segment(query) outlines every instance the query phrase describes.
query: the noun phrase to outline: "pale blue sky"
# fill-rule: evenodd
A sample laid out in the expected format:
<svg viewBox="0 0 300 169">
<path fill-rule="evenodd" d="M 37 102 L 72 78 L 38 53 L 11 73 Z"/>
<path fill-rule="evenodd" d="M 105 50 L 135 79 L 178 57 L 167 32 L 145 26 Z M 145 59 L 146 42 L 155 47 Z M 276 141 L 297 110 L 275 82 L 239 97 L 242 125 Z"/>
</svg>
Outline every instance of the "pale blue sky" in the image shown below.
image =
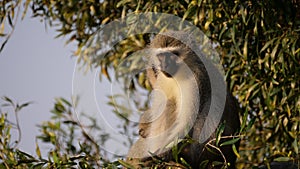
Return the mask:
<svg viewBox="0 0 300 169">
<path fill-rule="evenodd" d="M 46 31 L 44 23 L 39 22 L 37 18 L 26 17 L 23 21 L 19 21 L 13 34 L 4 49 L 0 54 L 0 96 L 7 96 L 20 103 L 31 101 L 35 102 L 20 112 L 20 120 L 22 131 L 22 140 L 20 146 L 21 149 L 27 152 L 33 153 L 35 149 L 35 137 L 38 133 L 38 128 L 35 126 L 41 122 L 49 119 L 50 115 L 50 110 L 52 109 L 55 97 L 60 97 L 71 98 L 72 88 L 72 76 L 76 58 L 72 57 L 72 51 L 76 49 L 74 45 L 64 46 L 64 39 L 54 39 L 56 34 L 53 28 L 50 28 Z"/>
<path fill-rule="evenodd" d="M 4 49 L 0 54 L 0 77 L 1 81 L 0 88 L 0 96 L 7 96 L 20 103 L 31 101 L 35 102 L 21 111 L 19 118 L 22 131 L 22 139 L 19 148 L 27 153 L 35 154 L 35 137 L 39 134 L 37 125 L 45 121 L 50 119 L 50 111 L 53 107 L 55 97 L 63 97 L 70 100 L 72 95 L 80 95 L 79 109 L 75 110 L 79 113 L 84 112 L 96 118 L 104 132 L 111 133 L 112 139 L 105 145 L 99 145 L 109 147 L 106 151 L 113 152 L 119 152 L 118 155 L 122 155 L 126 154 L 127 148 L 122 144 L 126 137 L 119 134 L 115 127 L 118 125 L 118 118 L 111 113 L 112 108 L 107 105 L 108 100 L 106 96 L 121 92 L 117 82 L 110 83 L 104 78 L 100 84 L 98 78 L 99 71 L 95 70 L 86 74 L 81 73 L 77 71 L 73 74 L 76 67 L 76 57 L 72 56 L 72 51 L 76 51 L 76 45 L 73 44 L 65 45 L 66 39 L 61 38 L 57 39 L 53 38 L 57 35 L 54 28 L 49 28 L 45 29 L 45 25 L 36 18 L 30 18 L 28 13 L 24 20 L 18 22 L 12 37 L 8 42 Z M 42 152 L 47 152 L 48 147 L 42 147 Z M 8 117 L 14 122 L 14 115 L 12 114 Z M 12 133 L 16 136 L 16 132 Z M 98 133 L 92 133 L 97 135 Z"/>
</svg>

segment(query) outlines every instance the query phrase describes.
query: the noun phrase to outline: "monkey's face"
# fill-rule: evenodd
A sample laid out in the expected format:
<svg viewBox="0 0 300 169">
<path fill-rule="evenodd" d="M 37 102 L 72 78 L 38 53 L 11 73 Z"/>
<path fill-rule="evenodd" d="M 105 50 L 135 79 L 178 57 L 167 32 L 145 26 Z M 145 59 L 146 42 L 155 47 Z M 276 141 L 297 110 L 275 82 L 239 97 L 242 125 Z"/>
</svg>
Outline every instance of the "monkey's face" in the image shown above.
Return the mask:
<svg viewBox="0 0 300 169">
<path fill-rule="evenodd" d="M 156 77 L 158 73 L 161 72 L 167 77 L 171 78 L 172 77 L 176 74 L 179 68 L 180 64 L 180 59 L 178 55 L 178 51 L 174 50 L 164 50 L 160 51 L 160 50 L 156 53 L 155 51 L 155 55 L 154 58 L 151 59 L 153 62 L 151 66 L 152 70 L 155 73 Z"/>
<path fill-rule="evenodd" d="M 158 77 L 170 78 L 174 78 L 176 80 L 186 80 L 192 76 L 192 70 L 193 65 L 198 64 L 199 60 L 197 56 L 186 44 L 175 38 L 164 35 L 159 34 L 152 40 L 148 49 L 150 51 L 147 55 L 148 64 L 147 73 L 148 80 L 149 80 L 152 87 L 153 87 Z"/>
<path fill-rule="evenodd" d="M 180 69 L 180 67 L 185 63 L 182 61 L 186 60 L 191 53 L 193 53 L 190 48 L 187 47 L 184 43 L 177 39 L 170 36 L 159 34 L 154 37 L 155 38 L 151 41 L 150 48 L 152 52 L 151 53 L 151 57 L 149 58 L 151 65 L 152 63 L 152 68 L 155 73 L 162 72 L 165 76 L 170 77 L 174 77 L 176 73 L 177 74 Z"/>
<path fill-rule="evenodd" d="M 149 80 L 152 87 L 155 83 L 158 76 L 162 76 L 166 78 L 174 78 L 179 80 L 180 79 L 182 80 L 187 78 L 191 72 L 189 67 L 185 61 L 187 57 L 189 54 L 184 46 L 178 46 L 178 47 L 156 48 L 151 48 L 150 56 L 148 56 L 148 63 L 147 74 L 148 80 Z"/>
</svg>

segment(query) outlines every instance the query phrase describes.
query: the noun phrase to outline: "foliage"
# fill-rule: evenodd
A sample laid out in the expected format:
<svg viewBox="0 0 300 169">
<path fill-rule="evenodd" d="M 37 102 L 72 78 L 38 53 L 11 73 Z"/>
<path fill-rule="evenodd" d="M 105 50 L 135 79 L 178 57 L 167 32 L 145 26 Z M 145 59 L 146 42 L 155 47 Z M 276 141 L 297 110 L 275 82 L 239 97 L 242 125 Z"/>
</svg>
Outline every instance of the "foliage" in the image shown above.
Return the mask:
<svg viewBox="0 0 300 169">
<path fill-rule="evenodd" d="M 78 42 L 78 51 L 74 54 L 79 54 L 82 50 L 87 49 L 86 43 L 90 37 L 99 29 L 101 25 L 125 16 L 131 12 L 159 12 L 173 14 L 190 21 L 202 30 L 211 40 L 220 44 L 218 49 L 224 67 L 229 88 L 238 99 L 243 113 L 241 115 L 243 137 L 241 143 L 238 164 L 238 168 L 247 168 L 272 161 L 286 161 L 293 160 L 299 162 L 300 132 L 300 78 L 298 74 L 300 70 L 300 9 L 298 0 L 267 0 L 263 1 L 249 0 L 238 0 L 234 1 L 218 0 L 213 1 L 207 0 L 181 0 L 175 1 L 167 0 L 162 2 L 154 1 L 133 0 L 109 1 L 83 0 L 79 1 L 69 0 L 58 1 L 26 0 L 25 9 L 30 6 L 33 12 L 33 17 L 42 18 L 47 25 L 57 28 L 58 36 L 66 36 L 70 39 L 66 42 Z M 144 36 L 137 36 L 125 40 L 122 44 L 118 44 L 111 53 L 101 60 L 78 57 L 89 65 L 100 67 L 103 73 L 109 77 L 107 70 L 110 66 L 115 68 L 125 56 L 144 46 L 147 41 Z M 6 17 L 10 25 L 14 26 L 11 21 L 14 17 L 14 13 L 21 4 L 21 0 L 17 1 L 11 1 L 3 0 L 0 9 L 0 22 L 3 28 Z M 7 38 L 4 45 L 11 34 L 4 34 L 4 29 L 0 29 L 0 35 Z"/>
<path fill-rule="evenodd" d="M 12 129 L 16 129 L 18 133 L 22 132 L 17 119 L 16 124 L 8 120 L 7 114 L 12 112 L 0 111 L 0 168 L 63 168 L 80 168 L 84 169 L 95 168 L 106 168 L 111 169 L 123 167 L 130 168 L 130 165 L 120 159 L 116 161 L 111 161 L 105 157 L 105 151 L 100 145 L 107 141 L 101 134 L 97 140 L 90 135 L 93 130 L 101 130 L 91 116 L 89 119 L 92 125 L 84 125 L 79 122 L 75 116 L 75 114 L 72 110 L 74 108 L 70 102 L 62 98 L 57 98 L 53 108 L 51 111 L 52 115 L 51 120 L 46 121 L 39 125 L 40 133 L 36 138 L 36 144 L 35 155 L 29 154 L 17 148 L 17 144 L 20 140 L 20 136 L 17 141 L 12 139 Z M 164 159 L 153 157 L 156 163 L 155 167 L 178 166 L 185 168 L 190 168 L 188 164 L 181 158 L 171 163 L 164 161 Z M 20 104 L 15 104 L 13 100 L 7 97 L 3 97 L 4 103 L 0 106 L 5 107 L 12 107 L 16 118 L 18 118 L 18 113 L 30 104 L 30 102 L 19 105 Z M 39 143 L 47 144 L 47 147 L 51 147 L 46 156 L 41 152 Z M 179 153 L 183 147 L 173 147 L 173 153 L 177 158 Z M 189 142 L 192 140 L 185 140 L 185 142 Z"/>
<path fill-rule="evenodd" d="M 52 115 L 51 120 L 43 122 L 39 127 L 41 134 L 36 137 L 36 155 L 31 155 L 18 149 L 14 144 L 16 141 L 12 140 L 11 134 L 11 130 L 16 128 L 20 134 L 21 130 L 22 129 L 14 127 L 19 125 L 17 120 L 16 124 L 8 121 L 7 114 L 12 112 L 5 112 L 1 111 L 0 120 L 0 168 L 76 168 L 101 168 L 105 167 L 109 168 L 113 168 L 120 164 L 118 161 L 114 162 L 107 162 L 109 161 L 102 156 L 105 154 L 99 145 L 106 141 L 101 135 L 97 139 L 92 137 L 87 131 L 96 130 L 94 129 L 100 130 L 99 128 L 92 119 L 90 125 L 84 126 L 77 121 L 74 111 L 72 113 L 73 107 L 70 102 L 62 98 L 57 98 L 52 111 L 51 110 Z M 12 100 L 7 97 L 4 97 L 5 102 L 2 106 L 14 107 L 14 111 L 18 112 L 25 107 L 29 105 L 29 103 L 25 103 L 18 106 Z M 38 142 L 41 142 L 51 147 L 46 157 L 43 157 Z"/>
</svg>

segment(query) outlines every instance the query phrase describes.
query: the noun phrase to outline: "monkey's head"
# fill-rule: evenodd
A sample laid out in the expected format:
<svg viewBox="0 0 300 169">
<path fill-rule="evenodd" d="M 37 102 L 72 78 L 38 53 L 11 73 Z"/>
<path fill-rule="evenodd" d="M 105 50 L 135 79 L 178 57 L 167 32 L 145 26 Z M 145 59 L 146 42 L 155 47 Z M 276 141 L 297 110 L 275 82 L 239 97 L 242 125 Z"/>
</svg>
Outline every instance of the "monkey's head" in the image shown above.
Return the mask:
<svg viewBox="0 0 300 169">
<path fill-rule="evenodd" d="M 151 51 L 151 55 L 149 59 L 149 65 L 151 68 L 147 70 L 147 74 L 152 86 L 154 79 L 151 83 L 151 78 L 157 78 L 158 74 L 161 73 L 166 77 L 170 78 L 175 77 L 186 78 L 185 74 L 183 69 L 188 69 L 192 71 L 195 70 L 193 67 L 198 66 L 201 62 L 198 56 L 193 52 L 189 46 L 193 44 L 190 39 L 189 34 L 182 32 L 169 32 L 165 34 L 159 34 L 155 36 L 150 45 Z"/>
</svg>

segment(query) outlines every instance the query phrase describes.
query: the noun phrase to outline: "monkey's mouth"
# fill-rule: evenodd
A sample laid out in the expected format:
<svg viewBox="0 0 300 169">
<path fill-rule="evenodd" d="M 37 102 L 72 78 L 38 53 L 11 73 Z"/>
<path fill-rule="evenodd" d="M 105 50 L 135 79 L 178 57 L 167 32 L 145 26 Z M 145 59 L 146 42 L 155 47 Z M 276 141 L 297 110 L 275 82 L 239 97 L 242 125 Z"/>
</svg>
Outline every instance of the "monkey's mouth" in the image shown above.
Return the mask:
<svg viewBox="0 0 300 169">
<path fill-rule="evenodd" d="M 170 78 L 173 76 L 169 73 L 163 70 L 160 71 L 163 73 L 164 73 L 164 75 Z"/>
<path fill-rule="evenodd" d="M 155 75 L 156 78 L 159 72 L 162 72 L 166 77 L 170 77 L 169 78 L 173 76 L 168 72 L 164 70 L 160 69 L 162 68 L 157 68 L 153 65 L 152 64 L 152 69 Z"/>
</svg>

